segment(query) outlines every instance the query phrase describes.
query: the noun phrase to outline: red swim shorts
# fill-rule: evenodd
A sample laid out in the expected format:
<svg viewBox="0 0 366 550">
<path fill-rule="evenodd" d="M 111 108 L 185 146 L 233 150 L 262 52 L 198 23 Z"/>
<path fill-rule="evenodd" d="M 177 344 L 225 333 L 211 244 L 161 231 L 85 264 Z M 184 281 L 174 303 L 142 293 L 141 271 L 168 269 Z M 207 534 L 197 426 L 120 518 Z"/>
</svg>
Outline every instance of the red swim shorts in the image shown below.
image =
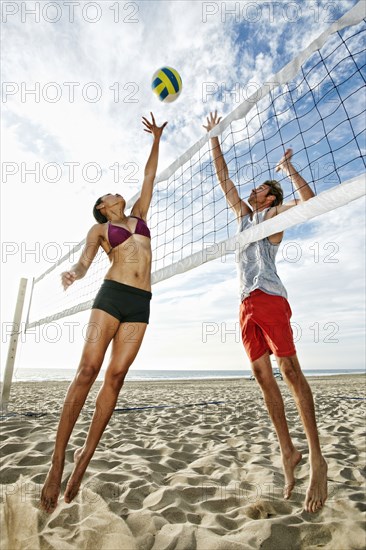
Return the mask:
<svg viewBox="0 0 366 550">
<path fill-rule="evenodd" d="M 241 304 L 240 309 L 240 325 L 243 344 L 247 354 L 252 362 L 258 359 L 267 352 L 272 353 L 278 357 L 285 357 L 294 355 L 296 352 L 293 339 L 293 335 L 290 320 L 292 313 L 288 302 L 284 297 L 268 294 L 258 289 L 252 292 Z"/>
</svg>

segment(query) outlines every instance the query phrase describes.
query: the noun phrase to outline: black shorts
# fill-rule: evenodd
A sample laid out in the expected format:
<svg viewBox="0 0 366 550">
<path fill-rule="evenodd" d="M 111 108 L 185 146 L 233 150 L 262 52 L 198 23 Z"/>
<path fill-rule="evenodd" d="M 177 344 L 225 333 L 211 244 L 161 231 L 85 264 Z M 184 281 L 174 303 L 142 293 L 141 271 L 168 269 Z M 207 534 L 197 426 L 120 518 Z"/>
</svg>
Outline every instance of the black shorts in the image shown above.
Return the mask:
<svg viewBox="0 0 366 550">
<path fill-rule="evenodd" d="M 104 280 L 91 308 L 103 310 L 116 318 L 122 323 L 127 322 L 134 322 L 149 323 L 150 307 L 150 303 L 152 296 L 151 292 L 120 283 L 112 280 Z"/>
</svg>

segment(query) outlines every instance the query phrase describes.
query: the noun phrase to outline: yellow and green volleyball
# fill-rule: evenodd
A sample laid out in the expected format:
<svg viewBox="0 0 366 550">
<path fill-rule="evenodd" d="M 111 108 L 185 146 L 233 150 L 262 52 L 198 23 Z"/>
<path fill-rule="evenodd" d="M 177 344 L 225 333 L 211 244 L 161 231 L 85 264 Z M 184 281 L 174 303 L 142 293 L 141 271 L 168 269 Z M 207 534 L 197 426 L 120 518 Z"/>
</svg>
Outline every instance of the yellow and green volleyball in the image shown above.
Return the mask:
<svg viewBox="0 0 366 550">
<path fill-rule="evenodd" d="M 178 72 L 174 69 L 170 67 L 162 67 L 155 72 L 152 79 L 152 87 L 153 91 L 162 102 L 172 102 L 176 100 L 180 94 L 182 89 L 182 81 L 180 76 Z"/>
</svg>

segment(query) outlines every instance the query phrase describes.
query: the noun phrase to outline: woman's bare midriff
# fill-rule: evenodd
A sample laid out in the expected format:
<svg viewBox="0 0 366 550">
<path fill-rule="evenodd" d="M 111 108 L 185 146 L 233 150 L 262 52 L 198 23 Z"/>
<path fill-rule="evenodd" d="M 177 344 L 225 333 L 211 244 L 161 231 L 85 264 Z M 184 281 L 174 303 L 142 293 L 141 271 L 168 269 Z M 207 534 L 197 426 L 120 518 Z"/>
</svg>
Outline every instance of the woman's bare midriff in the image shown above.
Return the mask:
<svg viewBox="0 0 366 550">
<path fill-rule="evenodd" d="M 151 291 L 151 262 L 152 256 L 150 239 L 144 236 L 138 235 L 131 235 L 125 242 L 112 249 L 109 255 L 111 266 L 106 274 L 105 279 L 113 280 L 124 284 L 145 290 Z"/>
</svg>

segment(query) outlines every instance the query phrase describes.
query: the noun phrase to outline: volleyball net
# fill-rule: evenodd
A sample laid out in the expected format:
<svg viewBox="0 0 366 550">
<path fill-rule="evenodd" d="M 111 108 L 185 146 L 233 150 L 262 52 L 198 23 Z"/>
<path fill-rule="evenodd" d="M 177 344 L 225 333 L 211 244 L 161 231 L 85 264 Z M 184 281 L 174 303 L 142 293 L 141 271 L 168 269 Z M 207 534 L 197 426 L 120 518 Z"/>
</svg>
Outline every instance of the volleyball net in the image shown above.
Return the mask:
<svg viewBox="0 0 366 550">
<path fill-rule="evenodd" d="M 220 122 L 211 132 L 206 134 L 156 178 L 148 223 L 151 230 L 153 254 L 152 282 L 156 283 L 229 253 L 244 245 L 290 227 L 341 206 L 365 194 L 365 75 L 365 32 L 364 5 L 360 2 L 322 34 L 307 48 Z M 275 173 L 275 167 L 287 148 L 291 147 L 294 152 L 292 163 L 315 192 L 315 197 L 247 231 L 237 234 L 237 222 L 226 201 L 216 177 L 210 141 L 214 136 L 218 136 L 229 173 L 243 200 L 248 197 L 252 188 L 268 179 L 278 179 L 284 191 L 284 203 L 296 197 L 290 178 Z M 105 254 L 101 249 L 84 279 L 75 282 L 65 293 L 60 284 L 60 272 L 67 270 L 77 261 L 84 245 L 82 241 L 48 270 L 33 281 L 31 303 L 26 324 L 28 328 L 62 318 L 90 308 L 109 264 Z M 138 196 L 131 198 L 127 206 L 132 206 Z"/>
</svg>

